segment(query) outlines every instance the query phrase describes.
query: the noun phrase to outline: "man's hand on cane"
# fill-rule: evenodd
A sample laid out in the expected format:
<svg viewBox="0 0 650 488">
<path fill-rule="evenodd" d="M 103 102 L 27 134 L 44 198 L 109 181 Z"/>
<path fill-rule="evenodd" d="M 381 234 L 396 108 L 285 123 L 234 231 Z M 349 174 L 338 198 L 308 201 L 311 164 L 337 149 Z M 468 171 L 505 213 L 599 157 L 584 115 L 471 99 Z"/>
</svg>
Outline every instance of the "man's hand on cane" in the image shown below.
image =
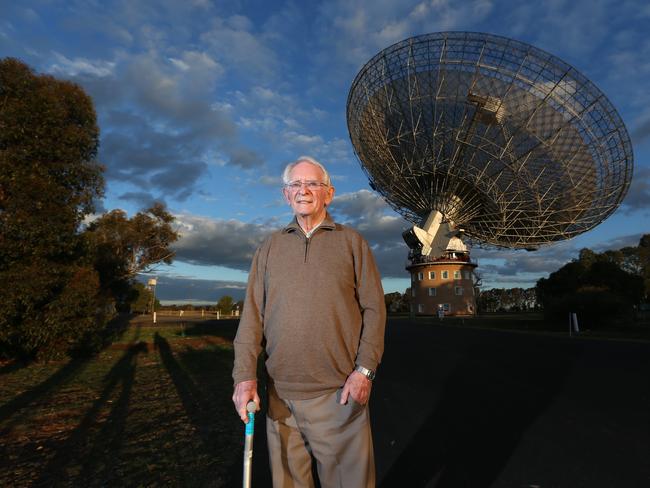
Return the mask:
<svg viewBox="0 0 650 488">
<path fill-rule="evenodd" d="M 244 423 L 248 423 L 247 403 L 252 400 L 256 405 L 259 410 L 260 400 L 257 391 L 257 380 L 248 380 L 236 384 L 232 398 L 235 408 L 241 419 Z"/>
</svg>

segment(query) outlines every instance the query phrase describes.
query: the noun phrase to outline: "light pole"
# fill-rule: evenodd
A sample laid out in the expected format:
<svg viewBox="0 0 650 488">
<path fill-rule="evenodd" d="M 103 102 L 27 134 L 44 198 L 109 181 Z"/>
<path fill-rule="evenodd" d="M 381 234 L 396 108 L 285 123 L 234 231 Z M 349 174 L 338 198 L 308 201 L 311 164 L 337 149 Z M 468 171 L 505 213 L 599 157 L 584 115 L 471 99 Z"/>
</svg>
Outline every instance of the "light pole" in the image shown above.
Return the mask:
<svg viewBox="0 0 650 488">
<path fill-rule="evenodd" d="M 149 285 L 152 292 L 151 306 L 153 321 L 154 325 L 156 322 L 155 301 L 155 291 L 157 283 L 157 279 L 155 278 L 150 278 L 148 281 L 148 285 Z"/>
</svg>

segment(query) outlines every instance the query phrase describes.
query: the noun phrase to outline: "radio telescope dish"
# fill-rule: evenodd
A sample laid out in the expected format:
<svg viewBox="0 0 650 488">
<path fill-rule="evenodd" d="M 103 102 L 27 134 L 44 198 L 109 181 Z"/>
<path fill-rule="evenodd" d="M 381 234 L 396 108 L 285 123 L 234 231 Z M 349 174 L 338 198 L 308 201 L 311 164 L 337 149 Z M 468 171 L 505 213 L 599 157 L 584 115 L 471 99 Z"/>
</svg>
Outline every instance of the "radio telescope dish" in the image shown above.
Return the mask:
<svg viewBox="0 0 650 488">
<path fill-rule="evenodd" d="M 460 228 L 472 240 L 503 247 L 531 249 L 575 236 L 596 226 L 618 208 L 630 185 L 633 166 L 632 146 L 626 129 L 615 108 L 597 87 L 573 67 L 554 56 L 523 42 L 483 33 L 445 32 L 412 37 L 382 50 L 363 67 L 354 80 L 347 100 L 347 123 L 354 150 L 372 185 L 398 213 L 417 225 L 432 221 L 446 232 Z"/>
</svg>

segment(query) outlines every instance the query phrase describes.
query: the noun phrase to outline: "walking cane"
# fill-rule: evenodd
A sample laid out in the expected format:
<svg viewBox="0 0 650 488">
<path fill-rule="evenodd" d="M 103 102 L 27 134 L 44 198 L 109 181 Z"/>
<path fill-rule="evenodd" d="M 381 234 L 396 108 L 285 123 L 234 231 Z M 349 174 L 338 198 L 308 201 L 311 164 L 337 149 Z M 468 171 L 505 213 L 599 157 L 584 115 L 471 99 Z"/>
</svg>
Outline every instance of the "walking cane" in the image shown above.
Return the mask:
<svg viewBox="0 0 650 488">
<path fill-rule="evenodd" d="M 253 446 L 254 424 L 255 411 L 257 410 L 257 406 L 255 402 L 249 401 L 247 405 L 248 419 L 245 429 L 244 462 L 243 460 L 243 488 L 251 488 L 252 459 L 253 455 Z"/>
</svg>

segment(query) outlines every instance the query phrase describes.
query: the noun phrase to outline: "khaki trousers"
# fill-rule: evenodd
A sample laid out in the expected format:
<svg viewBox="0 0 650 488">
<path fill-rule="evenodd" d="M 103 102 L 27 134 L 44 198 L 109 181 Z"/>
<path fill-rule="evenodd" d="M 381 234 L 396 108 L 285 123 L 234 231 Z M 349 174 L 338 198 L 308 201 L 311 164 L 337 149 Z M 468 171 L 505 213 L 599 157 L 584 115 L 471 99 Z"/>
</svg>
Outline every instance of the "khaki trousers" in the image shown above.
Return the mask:
<svg viewBox="0 0 650 488">
<path fill-rule="evenodd" d="M 288 415 L 274 420 L 267 416 L 267 434 L 270 463 L 274 488 L 314 488 L 311 455 L 316 459 L 319 480 L 322 488 L 375 488 L 375 470 L 373 449 L 368 407 L 360 405 L 350 397 L 346 405 L 340 405 L 338 401 L 341 390 L 309 400 L 285 400 Z"/>
</svg>

